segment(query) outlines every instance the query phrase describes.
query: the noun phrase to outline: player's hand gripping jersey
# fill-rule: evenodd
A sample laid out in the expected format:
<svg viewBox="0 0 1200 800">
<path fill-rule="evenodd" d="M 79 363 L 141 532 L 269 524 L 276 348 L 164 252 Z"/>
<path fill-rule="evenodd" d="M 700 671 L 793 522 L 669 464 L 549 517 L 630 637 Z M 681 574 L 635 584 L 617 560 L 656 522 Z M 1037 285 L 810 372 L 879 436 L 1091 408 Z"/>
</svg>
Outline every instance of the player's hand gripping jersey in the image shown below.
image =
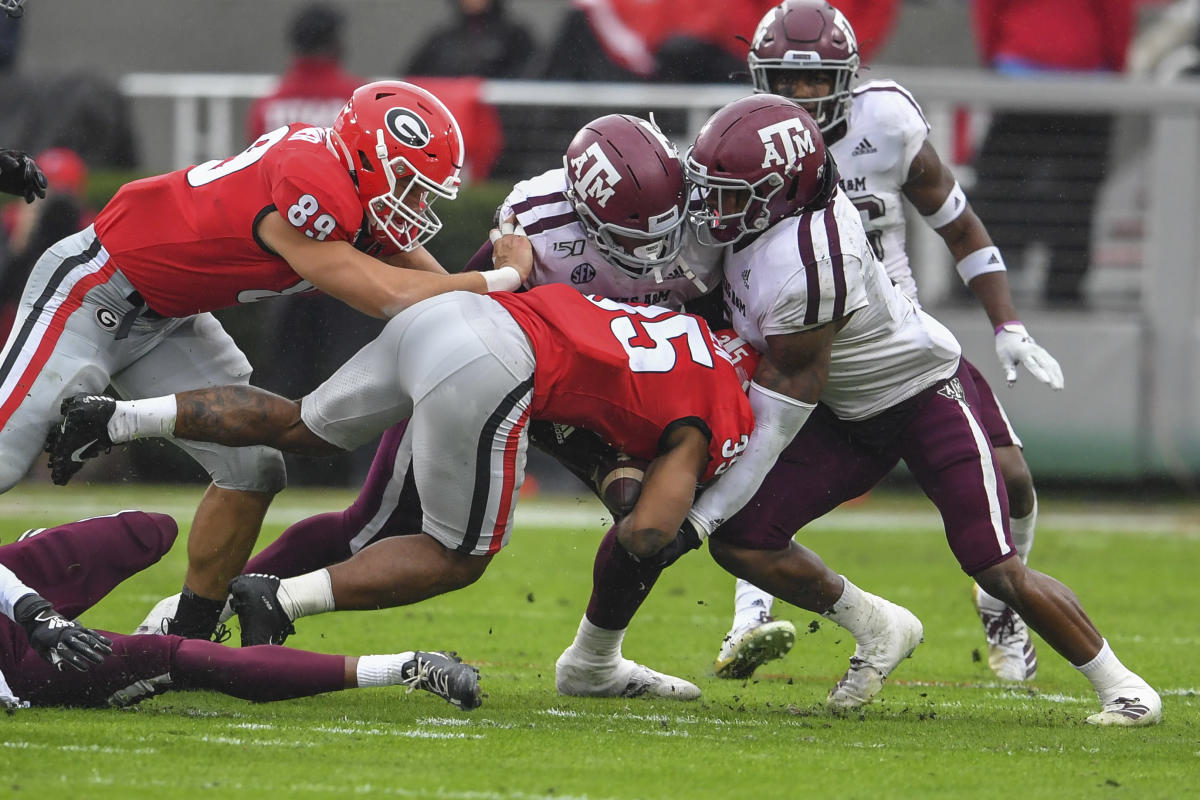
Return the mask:
<svg viewBox="0 0 1200 800">
<path fill-rule="evenodd" d="M 675 423 L 694 424 L 709 434 L 710 461 L 701 482 L 723 472 L 741 453 L 753 427 L 753 416 L 738 373 L 729 355 L 701 319 L 659 307 L 624 304 L 605 298 L 581 295 L 567 286 L 549 285 L 521 294 L 498 293 L 490 295 L 512 315 L 531 341 L 536 360 L 531 416 L 591 429 L 631 456 L 649 461 L 657 455 L 660 440 Z"/>
<path fill-rule="evenodd" d="M 660 283 L 651 278 L 636 278 L 607 263 L 604 256 L 589 240 L 585 230 L 566 195 L 567 185 L 565 170 L 560 167 L 516 184 L 499 209 L 501 220 L 514 215 L 529 238 L 534 250 L 534 266 L 526 285 L 564 284 L 584 293 L 595 294 L 623 302 L 644 303 L 679 309 L 685 302 L 715 289 L 721 280 L 720 253 L 718 249 L 701 247 L 691 232 L 685 230 L 683 250 L 674 265 L 663 268 L 664 280 Z"/>
<path fill-rule="evenodd" d="M 255 235 L 256 222 L 272 210 L 313 240 L 355 242 L 363 223 L 363 208 L 351 177 L 328 147 L 328 129 L 295 124 L 265 133 L 241 154 L 126 184 L 95 218 L 95 233 L 115 264 L 136 288 L 151 309 L 164 316 L 181 317 L 313 288 L 271 251 Z"/>
</svg>

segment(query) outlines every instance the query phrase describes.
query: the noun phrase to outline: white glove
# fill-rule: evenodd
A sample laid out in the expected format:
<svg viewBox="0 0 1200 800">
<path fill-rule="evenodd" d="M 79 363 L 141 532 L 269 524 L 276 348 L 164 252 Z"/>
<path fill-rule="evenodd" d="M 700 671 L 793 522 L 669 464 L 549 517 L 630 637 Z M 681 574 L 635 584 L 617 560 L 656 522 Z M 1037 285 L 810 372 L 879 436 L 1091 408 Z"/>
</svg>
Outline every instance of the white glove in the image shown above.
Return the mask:
<svg viewBox="0 0 1200 800">
<path fill-rule="evenodd" d="M 1059 364 L 1046 349 L 1037 344 L 1020 321 L 1006 322 L 996 330 L 995 344 L 997 356 L 1005 372 L 1005 378 L 1010 388 L 1017 379 L 1017 366 L 1022 365 L 1038 380 L 1049 385 L 1053 390 L 1061 390 L 1064 385 L 1063 373 Z"/>
</svg>

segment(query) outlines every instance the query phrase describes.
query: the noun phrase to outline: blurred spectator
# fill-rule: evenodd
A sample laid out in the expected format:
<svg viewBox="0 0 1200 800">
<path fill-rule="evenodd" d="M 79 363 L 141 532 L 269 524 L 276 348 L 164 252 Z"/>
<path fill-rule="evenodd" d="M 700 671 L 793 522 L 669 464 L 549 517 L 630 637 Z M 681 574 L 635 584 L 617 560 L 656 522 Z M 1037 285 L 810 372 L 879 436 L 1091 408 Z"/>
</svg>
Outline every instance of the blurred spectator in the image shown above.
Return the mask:
<svg viewBox="0 0 1200 800">
<path fill-rule="evenodd" d="M 0 234 L 3 244 L 0 254 L 0 332 L 6 335 L 11 326 L 16 307 L 30 270 L 42 253 L 57 241 L 81 230 L 92 222 L 96 212 L 86 204 L 88 169 L 82 158 L 74 151 L 64 148 L 52 148 L 34 157 L 47 179 L 46 197 L 28 204 L 21 200 L 15 200 L 0 208 Z"/>
<path fill-rule="evenodd" d="M 114 81 L 90 71 L 81 71 L 45 80 L 8 81 L 23 99 L 11 122 L 19 129 L 15 141 L 29 153 L 56 147 L 68 148 L 80 156 L 90 168 L 104 167 L 131 169 L 138 165 L 138 157 L 129 101 L 121 92 Z"/>
<path fill-rule="evenodd" d="M 1077 305 L 1083 303 L 1083 283 L 1091 261 L 1091 224 L 1097 193 L 1106 175 L 1113 119 L 1107 114 L 1000 112 L 995 114 L 976 158 L 977 183 L 971 201 L 980 217 L 987 219 L 994 242 L 1001 250 L 1019 256 L 1030 242 L 1043 242 L 1050 255 L 1043 297 L 1049 305 Z M 1051 72 L 1122 73 L 1133 31 L 1133 0 L 973 0 L 973 23 L 980 56 L 998 74 L 1029 80 Z M 1017 257 L 1009 267 L 1020 266 L 1022 259 Z"/>
<path fill-rule="evenodd" d="M 403 75 L 458 77 L 466 76 L 502 78 L 514 78 L 522 76 L 534 52 L 536 43 L 524 25 L 508 16 L 503 0 L 447 0 L 455 16 L 453 22 L 435 30 L 406 65 L 402 64 L 398 72 Z"/>
<path fill-rule="evenodd" d="M 293 122 L 307 122 L 323 126 L 330 125 L 349 97 L 365 80 L 344 70 L 342 60 L 344 55 L 342 33 L 345 18 L 338 8 L 325 4 L 314 4 L 302 8 L 292 20 L 287 34 L 293 58 L 274 93 L 254 101 L 248 113 L 246 130 L 247 141 L 253 141 L 266 132 Z"/>
<path fill-rule="evenodd" d="M 0 16 L 0 74 L 11 72 L 15 66 L 18 52 L 22 22 L 20 18 L 5 14 Z"/>
</svg>

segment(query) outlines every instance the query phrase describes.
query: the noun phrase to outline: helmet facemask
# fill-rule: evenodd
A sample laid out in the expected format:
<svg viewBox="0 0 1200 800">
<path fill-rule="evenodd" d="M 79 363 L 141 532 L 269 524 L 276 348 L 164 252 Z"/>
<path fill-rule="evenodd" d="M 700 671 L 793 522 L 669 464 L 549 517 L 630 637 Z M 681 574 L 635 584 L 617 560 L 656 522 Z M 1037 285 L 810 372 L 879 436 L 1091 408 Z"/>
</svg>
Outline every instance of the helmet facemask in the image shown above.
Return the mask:
<svg viewBox="0 0 1200 800">
<path fill-rule="evenodd" d="M 777 173 L 768 173 L 752 185 L 748 180 L 709 175 L 707 167 L 694 160 L 690 151 L 684 163 L 688 178 L 698 188 L 703 204 L 692 204 L 689 209 L 689 219 L 701 244 L 709 246 L 721 246 L 735 243 L 748 234 L 758 233 L 769 227 L 771 221 L 768 209 L 769 200 L 785 185 L 785 179 Z M 737 211 L 724 211 L 731 208 Z"/>
<path fill-rule="evenodd" d="M 657 283 L 663 281 L 662 268 L 674 262 L 681 252 L 683 243 L 683 227 L 687 219 L 678 207 L 648 219 L 645 230 L 601 221 L 587 204 L 579 199 L 572 188 L 568 188 L 567 193 L 592 244 L 605 256 L 606 260 L 631 277 L 637 279 L 653 277 Z"/>
<path fill-rule="evenodd" d="M 378 131 L 377 156 L 390 190 L 372 198 L 365 204 L 369 220 L 375 231 L 382 234 L 404 253 L 410 251 L 429 241 L 442 227 L 442 223 L 432 209 L 433 201 L 440 197 L 450 200 L 456 198 L 461 179 L 456 175 L 447 178 L 445 185 L 435 183 L 416 170 L 406 157 L 398 156 L 388 159 L 382 131 Z M 369 172 L 371 165 L 366 161 L 360 166 Z"/>
<path fill-rule="evenodd" d="M 756 93 L 780 94 L 808 111 L 823 133 L 827 133 L 848 118 L 851 99 L 851 86 L 859 67 L 859 59 L 856 54 L 845 60 L 822 60 L 815 51 L 789 51 L 783 58 L 760 59 L 751 51 L 748 61 Z M 800 72 L 823 72 L 829 74 L 832 80 L 832 89 L 829 95 L 809 98 L 794 97 L 786 87 L 778 84 Z"/>
</svg>

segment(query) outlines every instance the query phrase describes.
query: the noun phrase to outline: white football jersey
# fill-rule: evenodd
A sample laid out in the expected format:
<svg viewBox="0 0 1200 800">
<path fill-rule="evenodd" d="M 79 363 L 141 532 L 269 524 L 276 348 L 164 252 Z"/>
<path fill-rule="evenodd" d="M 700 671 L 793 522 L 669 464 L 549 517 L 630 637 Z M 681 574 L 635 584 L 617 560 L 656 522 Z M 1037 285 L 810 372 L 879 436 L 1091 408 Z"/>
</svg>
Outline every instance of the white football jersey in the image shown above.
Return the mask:
<svg viewBox="0 0 1200 800">
<path fill-rule="evenodd" d="M 858 212 L 844 192 L 837 191 L 832 207 L 783 220 L 743 247 L 727 246 L 724 287 L 726 306 L 737 334 L 765 354 L 768 336 L 796 333 L 854 314 L 834 339 L 829 380 L 820 398 L 841 420 L 866 420 L 956 372 L 961 350 L 953 335 L 896 288 L 870 249 Z"/>
<path fill-rule="evenodd" d="M 619 301 L 658 305 L 678 310 L 683 303 L 716 289 L 721 279 L 721 249 L 701 246 L 689 229 L 685 233 L 683 251 L 675 264 L 662 268 L 663 282 L 657 283 L 652 277 L 636 279 L 607 262 L 604 256 L 591 242 L 566 196 L 567 184 L 565 170 L 559 168 L 516 184 L 501 206 L 500 215 L 502 220 L 515 215 L 531 242 L 534 254 L 534 266 L 525 287 L 549 284 L 566 284 L 585 294 L 595 294 Z M 685 264 L 705 288 L 701 289 L 684 268 Z"/>
<path fill-rule="evenodd" d="M 839 168 L 841 186 L 860 213 L 872 248 L 894 283 L 912 300 L 917 301 L 917 289 L 907 254 L 904 203 L 901 187 L 906 181 L 910 165 L 927 137 L 930 128 L 919 105 L 909 92 L 893 81 L 877 80 L 861 84 L 853 90 L 846 132 L 842 138 L 829 146 Z"/>
</svg>

